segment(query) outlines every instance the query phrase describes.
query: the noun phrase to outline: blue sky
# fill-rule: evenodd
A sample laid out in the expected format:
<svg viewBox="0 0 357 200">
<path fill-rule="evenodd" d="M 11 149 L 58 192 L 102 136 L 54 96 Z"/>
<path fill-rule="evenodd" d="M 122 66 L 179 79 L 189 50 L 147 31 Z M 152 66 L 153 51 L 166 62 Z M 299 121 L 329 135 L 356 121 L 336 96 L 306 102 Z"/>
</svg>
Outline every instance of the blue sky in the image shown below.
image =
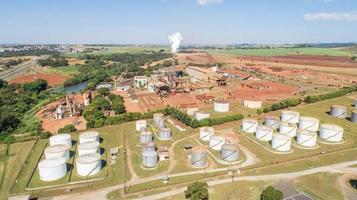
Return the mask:
<svg viewBox="0 0 357 200">
<path fill-rule="evenodd" d="M 342 42 L 357 41 L 357 0 L 351 0 L 57 0 L 0 0 L 0 43 L 99 43 L 136 44 L 168 44 L 168 35 L 174 32 L 180 32 L 183 36 L 185 44 L 221 44 L 244 43 L 291 43 L 314 42 Z"/>
</svg>

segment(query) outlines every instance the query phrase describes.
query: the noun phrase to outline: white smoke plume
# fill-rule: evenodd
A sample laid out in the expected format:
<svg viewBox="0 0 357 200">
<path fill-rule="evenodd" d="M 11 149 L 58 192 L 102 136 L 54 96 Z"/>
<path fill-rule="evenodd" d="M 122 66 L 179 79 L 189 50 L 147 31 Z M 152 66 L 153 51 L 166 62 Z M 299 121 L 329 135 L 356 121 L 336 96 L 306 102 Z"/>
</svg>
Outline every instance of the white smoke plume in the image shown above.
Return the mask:
<svg viewBox="0 0 357 200">
<path fill-rule="evenodd" d="M 177 53 L 177 49 L 178 50 L 183 39 L 182 35 L 180 34 L 182 33 L 177 32 L 176 33 L 172 33 L 174 34 L 168 36 L 169 41 L 171 45 L 171 52 L 173 53 Z"/>
</svg>

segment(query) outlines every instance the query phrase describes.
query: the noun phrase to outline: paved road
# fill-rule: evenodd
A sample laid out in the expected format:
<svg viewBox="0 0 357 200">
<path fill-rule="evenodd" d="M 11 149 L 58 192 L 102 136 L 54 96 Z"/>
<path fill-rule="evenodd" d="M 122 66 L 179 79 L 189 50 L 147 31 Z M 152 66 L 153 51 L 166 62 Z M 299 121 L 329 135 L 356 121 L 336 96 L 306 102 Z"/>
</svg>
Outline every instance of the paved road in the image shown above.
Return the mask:
<svg viewBox="0 0 357 200">
<path fill-rule="evenodd" d="M 28 69 L 33 66 L 33 62 L 31 61 L 27 61 L 29 62 L 25 62 L 18 65 L 9 70 L 6 71 L 0 74 L 0 79 L 7 80 L 11 79 L 12 78 L 17 75 L 21 74 Z"/>
</svg>

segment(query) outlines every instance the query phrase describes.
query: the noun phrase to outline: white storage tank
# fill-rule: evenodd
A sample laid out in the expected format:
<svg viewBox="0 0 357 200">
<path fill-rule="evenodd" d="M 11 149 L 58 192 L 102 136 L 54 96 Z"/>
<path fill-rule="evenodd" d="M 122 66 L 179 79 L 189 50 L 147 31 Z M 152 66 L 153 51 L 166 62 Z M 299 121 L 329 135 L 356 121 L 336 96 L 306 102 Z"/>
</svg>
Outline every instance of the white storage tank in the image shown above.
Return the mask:
<svg viewBox="0 0 357 200">
<path fill-rule="evenodd" d="M 343 136 L 344 130 L 343 128 L 337 125 L 331 124 L 321 124 L 320 131 L 319 135 L 320 139 L 326 142 L 340 142 L 343 140 Z"/>
<path fill-rule="evenodd" d="M 50 146 L 57 145 L 61 145 L 59 144 L 66 145 L 67 145 L 69 149 L 70 147 L 71 149 L 72 144 L 71 135 L 69 134 L 58 134 L 53 136 L 52 136 L 49 138 Z"/>
<path fill-rule="evenodd" d="M 137 120 L 136 123 L 136 131 L 141 131 L 139 132 L 143 131 L 146 131 L 147 125 L 147 121 L 145 120 Z"/>
<path fill-rule="evenodd" d="M 162 122 L 160 122 L 164 120 L 164 114 L 160 113 L 157 113 L 153 114 L 153 122 L 156 127 L 159 127 Z"/>
<path fill-rule="evenodd" d="M 208 154 L 207 156 L 207 151 L 204 147 L 200 146 L 196 146 L 192 148 L 191 155 L 191 165 L 195 167 L 200 167 L 198 168 L 206 167 L 208 163 L 207 160 Z"/>
<path fill-rule="evenodd" d="M 333 105 L 332 107 L 331 105 L 330 111 L 330 115 L 337 118 L 341 118 L 345 119 L 347 116 L 347 107 L 345 106 Z"/>
<path fill-rule="evenodd" d="M 234 144 L 224 144 L 221 149 L 220 155 L 222 160 L 229 162 L 234 162 L 238 160 L 239 158 L 239 153 L 238 146 Z"/>
<path fill-rule="evenodd" d="M 39 170 L 40 180 L 45 181 L 52 181 L 57 180 L 64 177 L 66 174 L 67 173 L 66 158 L 62 157 L 57 157 L 59 158 L 46 159 L 39 162 L 38 166 Z"/>
<path fill-rule="evenodd" d="M 355 111 L 352 111 L 351 120 L 351 122 L 356 123 L 357 123 L 357 110 L 353 110 Z"/>
<path fill-rule="evenodd" d="M 221 148 L 226 142 L 226 138 L 224 136 L 220 135 L 212 135 L 209 140 L 209 148 L 215 150 L 221 150 Z"/>
<path fill-rule="evenodd" d="M 256 101 L 248 100 L 244 100 L 243 104 L 244 106 L 245 107 L 253 109 L 258 109 L 262 107 L 262 101 Z"/>
<path fill-rule="evenodd" d="M 281 123 L 280 126 L 279 130 L 279 134 L 286 135 L 290 137 L 295 137 L 297 133 L 297 124 L 287 123 Z"/>
<path fill-rule="evenodd" d="M 78 154 L 80 156 L 87 154 L 92 154 L 99 153 L 100 151 L 100 145 L 98 141 L 94 141 L 96 142 L 91 142 L 83 143 L 79 144 L 77 148 Z"/>
<path fill-rule="evenodd" d="M 291 147 L 291 138 L 289 136 L 278 134 L 274 134 L 272 140 L 272 148 L 277 151 L 283 152 L 287 152 L 290 151 Z"/>
<path fill-rule="evenodd" d="M 299 129 L 304 130 L 312 131 L 315 132 L 319 130 L 319 120 L 315 118 L 311 117 L 301 116 L 299 120 Z"/>
<path fill-rule="evenodd" d="M 76 162 L 77 174 L 81 176 L 91 176 L 99 173 L 102 167 L 101 158 L 99 153 L 96 153 L 92 154 L 86 154 L 79 156 L 76 160 Z"/>
<path fill-rule="evenodd" d="M 354 106 L 357 110 L 357 99 L 355 99 L 355 103 L 353 104 L 356 106 Z"/>
<path fill-rule="evenodd" d="M 69 150 L 67 145 L 63 145 L 59 144 L 61 145 L 55 145 L 46 147 L 44 152 L 45 154 L 45 158 L 48 159 L 58 158 L 63 157 L 67 159 L 65 160 L 69 159 Z"/>
<path fill-rule="evenodd" d="M 305 147 L 312 147 L 316 146 L 317 138 L 317 133 L 315 132 L 304 130 L 298 130 L 297 137 L 297 143 L 302 146 Z"/>
<path fill-rule="evenodd" d="M 152 132 L 148 131 L 143 131 L 145 132 L 141 132 L 140 135 L 140 142 L 141 144 L 151 142 L 153 141 L 153 136 Z"/>
<path fill-rule="evenodd" d="M 258 125 L 258 121 L 256 119 L 244 118 L 242 122 L 242 131 L 244 132 L 251 133 L 255 133 Z"/>
<path fill-rule="evenodd" d="M 199 134 L 200 140 L 205 141 L 209 141 L 210 138 L 213 134 L 214 136 L 214 128 L 210 127 L 201 127 L 199 131 Z"/>
<path fill-rule="evenodd" d="M 202 111 L 199 111 L 195 113 L 195 119 L 199 121 L 203 120 L 204 119 L 210 118 L 210 113 Z"/>
<path fill-rule="evenodd" d="M 143 153 L 145 151 L 156 151 L 156 146 L 154 142 L 150 142 L 142 144 L 142 149 Z"/>
<path fill-rule="evenodd" d="M 158 161 L 158 155 L 156 151 L 143 151 L 142 154 L 142 165 L 145 167 L 150 168 L 155 167 Z"/>
<path fill-rule="evenodd" d="M 257 127 L 256 134 L 256 139 L 263 141 L 271 141 L 272 139 L 273 133 L 273 129 L 270 128 L 266 126 L 262 125 L 258 125 Z"/>
<path fill-rule="evenodd" d="M 169 140 L 173 137 L 172 136 L 170 128 L 161 128 L 159 131 L 159 140 Z"/>
<path fill-rule="evenodd" d="M 275 130 L 278 129 L 279 129 L 280 125 L 280 121 L 279 117 L 273 116 L 265 116 L 264 125 L 271 128 Z"/>
<path fill-rule="evenodd" d="M 216 100 L 214 103 L 214 111 L 217 112 L 228 112 L 229 110 L 230 105 L 228 101 L 227 100 L 219 99 L 220 100 Z"/>
<path fill-rule="evenodd" d="M 80 144 L 90 142 L 99 142 L 99 132 L 95 131 L 87 131 L 85 132 L 80 134 L 79 137 L 79 142 Z"/>
<path fill-rule="evenodd" d="M 300 122 L 299 121 L 300 114 L 297 112 L 289 110 L 284 110 L 283 112 L 282 110 L 281 117 L 281 122 L 286 123 L 292 123 L 296 124 Z"/>
</svg>

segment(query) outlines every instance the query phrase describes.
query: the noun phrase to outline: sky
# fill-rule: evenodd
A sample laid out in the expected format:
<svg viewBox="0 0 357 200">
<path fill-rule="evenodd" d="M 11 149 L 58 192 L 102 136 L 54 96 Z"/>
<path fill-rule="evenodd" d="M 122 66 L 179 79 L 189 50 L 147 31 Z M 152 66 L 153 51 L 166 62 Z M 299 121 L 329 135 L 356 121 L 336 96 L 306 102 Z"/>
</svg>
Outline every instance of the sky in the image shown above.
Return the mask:
<svg viewBox="0 0 357 200">
<path fill-rule="evenodd" d="M 168 35 L 178 31 L 183 37 L 183 44 L 227 44 L 250 43 L 279 44 L 294 43 L 341 42 L 357 42 L 357 0 L 59 0 L 0 0 L 0 43 L 53 43 L 76 44 L 102 43 L 113 44 L 168 44 Z"/>
</svg>

